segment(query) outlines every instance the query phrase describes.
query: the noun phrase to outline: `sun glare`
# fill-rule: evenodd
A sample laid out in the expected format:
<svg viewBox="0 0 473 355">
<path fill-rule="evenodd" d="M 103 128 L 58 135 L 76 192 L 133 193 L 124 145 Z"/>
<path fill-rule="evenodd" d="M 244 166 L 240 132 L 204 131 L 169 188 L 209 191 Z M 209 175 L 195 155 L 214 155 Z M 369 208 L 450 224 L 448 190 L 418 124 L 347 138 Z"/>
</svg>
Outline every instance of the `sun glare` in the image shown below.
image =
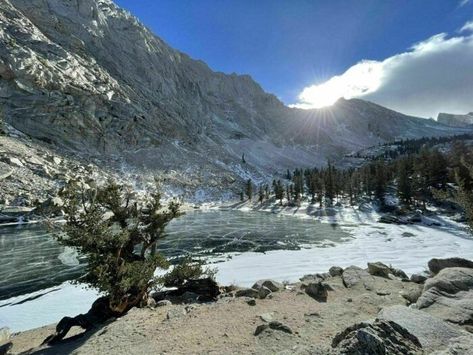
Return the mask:
<svg viewBox="0 0 473 355">
<path fill-rule="evenodd" d="M 381 85 L 382 67 L 382 63 L 375 61 L 363 61 L 349 69 L 341 75 L 335 76 L 323 83 L 305 88 L 299 96 L 299 104 L 294 105 L 294 107 L 309 109 L 312 108 L 320 108 L 333 105 L 338 99 L 343 98 L 348 99 L 370 93 L 376 90 Z"/>
</svg>

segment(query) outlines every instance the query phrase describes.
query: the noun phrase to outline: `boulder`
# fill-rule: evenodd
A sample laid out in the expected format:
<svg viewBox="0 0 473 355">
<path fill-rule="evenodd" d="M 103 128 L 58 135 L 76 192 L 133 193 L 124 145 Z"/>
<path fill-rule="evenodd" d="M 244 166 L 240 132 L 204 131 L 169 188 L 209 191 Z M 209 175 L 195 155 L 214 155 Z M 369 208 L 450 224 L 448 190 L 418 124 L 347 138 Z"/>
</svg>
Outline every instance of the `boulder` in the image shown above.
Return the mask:
<svg viewBox="0 0 473 355">
<path fill-rule="evenodd" d="M 339 354 L 362 355 L 368 354 L 373 355 L 400 354 L 407 354 L 411 355 L 421 353 L 422 347 L 418 339 L 403 327 L 394 322 L 383 320 L 377 320 L 371 323 L 367 322 L 354 324 L 336 335 L 332 342 L 332 347 L 337 349 Z"/>
<path fill-rule="evenodd" d="M 343 268 L 341 267 L 336 266 L 332 266 L 329 270 L 329 275 L 333 277 L 340 276 L 343 274 Z"/>
<path fill-rule="evenodd" d="M 409 279 L 408 275 L 402 270 L 400 269 L 392 268 L 391 266 L 391 272 L 395 277 L 399 278 L 404 281 L 408 281 Z"/>
<path fill-rule="evenodd" d="M 267 279 L 263 280 L 260 280 L 255 283 L 252 287 L 254 289 L 258 290 L 262 287 L 264 287 L 268 288 L 271 292 L 275 292 L 280 291 L 284 289 L 284 285 L 282 283 L 272 280 Z"/>
<path fill-rule="evenodd" d="M 456 267 L 469 268 L 473 268 L 473 261 L 461 258 L 455 257 L 453 258 L 439 259 L 435 258 L 431 259 L 428 263 L 428 267 L 430 271 L 434 274 L 438 273 L 442 270 L 446 268 Z"/>
<path fill-rule="evenodd" d="M 311 297 L 320 302 L 326 302 L 328 297 L 328 290 L 332 288 L 328 285 L 324 283 L 320 282 L 312 282 L 305 286 L 305 292 Z"/>
<path fill-rule="evenodd" d="M 377 276 L 387 278 L 389 278 L 389 274 L 392 274 L 391 268 L 388 266 L 380 262 L 376 262 L 372 263 L 368 263 L 368 271 L 370 275 Z"/>
<path fill-rule="evenodd" d="M 235 296 L 238 297 L 246 297 L 259 298 L 259 291 L 252 288 L 247 288 L 245 289 L 241 289 L 236 291 Z"/>
<path fill-rule="evenodd" d="M 258 291 L 258 296 L 260 299 L 264 299 L 271 294 L 271 290 L 268 288 L 264 286 L 262 286 Z"/>
<path fill-rule="evenodd" d="M 427 277 L 423 275 L 419 274 L 412 274 L 410 278 L 410 281 L 415 283 L 422 284 L 427 280 Z"/>
<path fill-rule="evenodd" d="M 427 280 L 424 286 L 423 292 L 417 302 L 417 307 L 444 320 L 463 325 L 472 323 L 473 317 L 473 269 L 452 267 L 454 268 L 446 268 L 442 270 L 435 276 Z"/>
<path fill-rule="evenodd" d="M 256 306 L 256 300 L 253 298 L 250 299 L 245 302 L 250 306 Z"/>
<path fill-rule="evenodd" d="M 186 315 L 186 311 L 184 308 L 180 307 L 176 307 L 171 309 L 167 312 L 167 319 L 170 320 L 180 318 Z"/>
<path fill-rule="evenodd" d="M 424 350 L 431 351 L 447 346 L 451 339 L 468 334 L 465 331 L 431 315 L 422 311 L 399 305 L 386 307 L 381 310 L 378 315 L 378 319 L 395 323 L 401 326 L 418 339 Z"/>
<path fill-rule="evenodd" d="M 12 342 L 7 342 L 7 343 L 0 345 L 0 355 L 5 355 L 10 354 L 10 351 L 13 346 Z"/>
<path fill-rule="evenodd" d="M 374 280 L 373 276 L 368 273 L 369 272 L 356 266 L 350 266 L 343 271 L 342 277 L 343 283 L 345 287 L 350 288 L 361 285 L 366 289 L 372 289 L 372 287 Z"/>
</svg>

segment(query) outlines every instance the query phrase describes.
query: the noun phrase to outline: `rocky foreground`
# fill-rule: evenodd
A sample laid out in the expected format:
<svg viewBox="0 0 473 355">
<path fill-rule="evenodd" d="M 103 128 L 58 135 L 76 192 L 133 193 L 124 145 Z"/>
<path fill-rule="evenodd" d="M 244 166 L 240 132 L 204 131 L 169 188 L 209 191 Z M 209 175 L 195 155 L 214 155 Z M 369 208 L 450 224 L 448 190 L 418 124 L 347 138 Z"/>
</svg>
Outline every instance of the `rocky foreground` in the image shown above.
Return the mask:
<svg viewBox="0 0 473 355">
<path fill-rule="evenodd" d="M 54 325 L 12 335 L 5 329 L 0 332 L 3 351 L 11 354 L 26 353 L 56 354 L 153 353 L 208 353 L 351 354 L 472 354 L 473 345 L 473 261 L 452 257 L 451 259 L 433 259 L 428 263 L 429 271 L 423 275 L 413 275 L 409 278 L 401 271 L 380 263 L 369 263 L 367 270 L 352 266 L 345 269 L 333 267 L 325 274 L 306 275 L 296 284 L 283 284 L 270 280 L 259 280 L 250 290 L 233 287 L 221 287 L 221 294 L 216 302 L 200 303 L 196 294 L 188 292 L 179 298 L 163 299 L 163 294 L 155 294 L 147 308 L 133 309 L 125 316 L 82 336 L 78 330 L 63 342 L 52 347 L 41 346 L 42 341 L 54 331 Z"/>
</svg>

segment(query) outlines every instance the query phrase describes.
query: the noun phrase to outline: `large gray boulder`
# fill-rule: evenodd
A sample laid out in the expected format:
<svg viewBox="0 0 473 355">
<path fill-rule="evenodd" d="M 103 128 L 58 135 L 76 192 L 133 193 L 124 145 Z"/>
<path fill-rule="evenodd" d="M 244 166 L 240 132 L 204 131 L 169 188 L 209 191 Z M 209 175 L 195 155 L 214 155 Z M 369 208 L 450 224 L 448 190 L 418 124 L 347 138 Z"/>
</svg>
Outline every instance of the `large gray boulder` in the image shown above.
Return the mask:
<svg viewBox="0 0 473 355">
<path fill-rule="evenodd" d="M 343 268 L 338 266 L 332 266 L 329 270 L 329 275 L 333 277 L 340 276 L 343 274 Z"/>
<path fill-rule="evenodd" d="M 326 302 L 328 297 L 328 291 L 332 288 L 327 284 L 320 282 L 313 282 L 308 284 L 305 288 L 305 292 L 310 296 L 316 300 L 320 302 Z"/>
<path fill-rule="evenodd" d="M 280 291 L 284 289 L 284 285 L 282 283 L 272 280 L 268 279 L 264 279 L 256 282 L 252 287 L 254 289 L 258 290 L 263 287 L 264 287 L 268 288 L 271 292 L 275 292 Z"/>
<path fill-rule="evenodd" d="M 457 267 L 469 268 L 473 268 L 473 261 L 468 260 L 463 258 L 453 257 L 454 258 L 439 259 L 435 258 L 431 259 L 428 263 L 429 270 L 434 274 L 438 273 L 442 270 L 446 268 Z"/>
<path fill-rule="evenodd" d="M 436 276 L 426 281 L 423 291 L 417 302 L 417 307 L 442 319 L 462 325 L 467 324 L 471 324 L 473 319 L 473 269 L 467 268 L 459 268 L 458 267 L 442 269 Z"/>
<path fill-rule="evenodd" d="M 462 336 L 468 335 L 468 333 L 457 327 L 422 311 L 399 305 L 383 308 L 378 315 L 378 319 L 397 323 L 418 339 L 424 350 L 431 351 L 446 347 L 452 339 Z"/>
<path fill-rule="evenodd" d="M 368 271 L 370 275 L 377 276 L 387 278 L 389 278 L 389 274 L 392 274 L 391 269 L 390 267 L 380 262 L 376 262 L 372 263 L 368 263 Z"/>
<path fill-rule="evenodd" d="M 356 286 L 360 286 L 372 291 L 374 282 L 374 277 L 368 273 L 368 271 L 356 266 L 351 266 L 346 268 L 343 272 L 342 277 L 343 283 L 347 288 L 351 288 Z"/>
<path fill-rule="evenodd" d="M 259 298 L 259 291 L 253 288 L 244 288 L 246 289 L 241 289 L 236 291 L 235 296 L 238 297 L 246 297 Z"/>
<path fill-rule="evenodd" d="M 338 354 L 363 355 L 410 354 L 422 354 L 422 348 L 418 339 L 408 331 L 393 321 L 377 320 L 371 323 L 367 322 L 354 324 L 335 336 L 332 342 L 332 347 L 338 350 Z"/>
</svg>

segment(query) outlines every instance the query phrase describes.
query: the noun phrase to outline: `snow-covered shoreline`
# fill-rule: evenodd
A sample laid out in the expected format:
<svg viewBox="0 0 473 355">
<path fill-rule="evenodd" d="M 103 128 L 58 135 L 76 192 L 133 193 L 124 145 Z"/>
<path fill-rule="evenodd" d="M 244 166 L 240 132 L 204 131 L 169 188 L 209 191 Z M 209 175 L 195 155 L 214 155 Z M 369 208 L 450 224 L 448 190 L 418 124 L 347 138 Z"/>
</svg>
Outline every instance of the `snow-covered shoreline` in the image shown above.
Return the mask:
<svg viewBox="0 0 473 355">
<path fill-rule="evenodd" d="M 261 208 L 256 206 L 259 211 L 266 213 L 272 213 L 299 218 L 314 218 L 322 223 L 336 224 L 350 235 L 340 243 L 332 242 L 316 247 L 312 246 L 299 250 L 280 250 L 263 253 L 248 252 L 230 255 L 226 258 L 216 257 L 208 260 L 218 268 L 217 281 L 222 284 L 235 284 L 241 286 L 249 286 L 258 279 L 271 278 L 280 281 L 294 282 L 306 274 L 325 272 L 333 265 L 345 267 L 352 265 L 364 267 L 368 261 L 381 261 L 401 269 L 410 274 L 424 271 L 428 260 L 434 257 L 442 258 L 456 256 L 473 259 L 473 239 L 464 225 L 444 216 L 431 217 L 427 222 L 436 222 L 442 226 L 421 224 L 407 225 L 381 224 L 377 222 L 381 214 L 374 211 L 364 212 L 352 207 L 337 207 L 325 210 L 314 209 L 307 203 L 303 203 L 299 208 L 293 207 L 282 208 L 271 206 Z M 57 322 L 60 318 L 67 315 L 71 316 L 87 311 L 97 294 L 94 290 L 87 289 L 68 283 L 36 294 L 42 296 L 25 302 L 21 302 L 36 295 L 26 295 L 0 302 L 0 327 L 7 326 L 14 331 L 22 331 Z M 201 207 L 201 211 L 220 209 L 234 209 L 254 214 L 253 207 L 247 204 L 229 206 L 224 204 L 210 204 Z"/>
</svg>

